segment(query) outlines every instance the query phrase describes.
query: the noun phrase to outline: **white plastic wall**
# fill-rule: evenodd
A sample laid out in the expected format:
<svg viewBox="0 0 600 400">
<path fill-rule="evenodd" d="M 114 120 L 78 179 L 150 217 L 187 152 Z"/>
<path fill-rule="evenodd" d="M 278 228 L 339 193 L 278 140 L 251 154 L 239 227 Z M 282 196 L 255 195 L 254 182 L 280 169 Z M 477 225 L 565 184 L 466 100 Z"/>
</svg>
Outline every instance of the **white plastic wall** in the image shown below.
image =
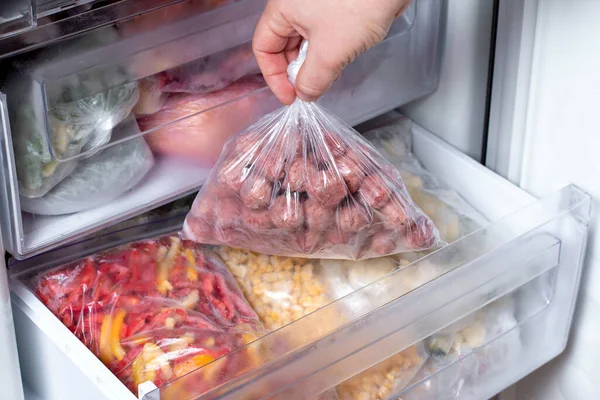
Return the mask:
<svg viewBox="0 0 600 400">
<path fill-rule="evenodd" d="M 530 91 L 519 184 L 526 190 L 537 195 L 549 192 L 567 183 L 573 182 L 596 198 L 600 198 L 600 22 L 600 1 L 582 0 L 539 0 L 538 5 Z M 556 360 L 517 384 L 512 392 L 515 398 L 521 400 L 596 400 L 600 398 L 600 381 L 597 377 L 600 364 L 600 237 L 592 232 L 589 241 L 586 264 L 576 313 L 567 350 Z M 595 206 L 594 226 L 598 224 L 600 207 Z"/>
<path fill-rule="evenodd" d="M 434 133 L 466 154 L 480 162 L 482 154 L 482 144 L 487 90 L 493 8 L 493 0 L 447 0 L 447 18 L 442 47 L 442 64 L 438 89 L 432 94 L 403 107 L 402 111 L 421 126 Z"/>
</svg>

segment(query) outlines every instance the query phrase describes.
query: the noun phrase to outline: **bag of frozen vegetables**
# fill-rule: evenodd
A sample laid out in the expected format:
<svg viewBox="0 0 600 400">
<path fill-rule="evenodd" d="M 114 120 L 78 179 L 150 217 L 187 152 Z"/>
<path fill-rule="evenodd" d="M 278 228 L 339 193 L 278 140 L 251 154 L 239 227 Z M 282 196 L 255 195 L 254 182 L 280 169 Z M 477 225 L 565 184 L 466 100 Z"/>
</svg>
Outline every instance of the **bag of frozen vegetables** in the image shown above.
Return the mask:
<svg viewBox="0 0 600 400">
<path fill-rule="evenodd" d="M 21 196 L 40 198 L 74 170 L 77 157 L 84 153 L 91 155 L 99 147 L 109 142 L 113 128 L 129 115 L 139 98 L 138 82 L 128 82 L 128 73 L 124 67 L 113 65 L 92 73 L 78 72 L 51 82 L 45 82 L 44 70 L 55 70 L 65 63 L 70 64 L 69 59 L 84 58 L 85 52 L 99 47 L 110 39 L 110 34 L 116 35 L 116 31 L 103 29 L 100 34 L 88 35 L 65 45 L 59 49 L 49 48 L 33 54 L 23 56 L 12 63 L 13 72 L 5 85 L 12 128 L 12 137 Z"/>
</svg>

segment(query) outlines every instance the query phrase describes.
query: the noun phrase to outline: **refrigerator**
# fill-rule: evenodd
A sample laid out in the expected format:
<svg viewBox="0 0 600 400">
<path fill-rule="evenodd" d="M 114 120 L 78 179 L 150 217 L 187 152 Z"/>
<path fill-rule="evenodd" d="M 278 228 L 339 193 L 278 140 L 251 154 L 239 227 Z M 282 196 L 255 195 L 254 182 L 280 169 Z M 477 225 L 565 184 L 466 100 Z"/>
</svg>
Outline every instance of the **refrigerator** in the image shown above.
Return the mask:
<svg viewBox="0 0 600 400">
<path fill-rule="evenodd" d="M 353 62 L 319 102 L 362 133 L 397 120 L 409 121 L 407 148 L 389 148 L 390 153 L 412 154 L 422 168 L 461 197 L 485 222 L 437 251 L 420 255 L 364 284 L 341 291 L 337 297 L 213 362 L 156 386 L 152 378 L 128 387 L 45 306 L 31 284 L 31 278 L 42 271 L 121 244 L 180 230 L 185 213 L 151 211 L 196 193 L 208 176 L 224 140 L 281 105 L 255 75 L 249 43 L 265 0 L 87 0 L 12 0 L 0 6 L 0 62 L 4 77 L 0 83 L 0 167 L 4 178 L 0 184 L 1 251 L 6 255 L 0 268 L 0 372 L 4 399 L 238 399 L 242 398 L 437 399 L 597 399 L 600 389 L 593 376 L 597 350 L 597 266 L 595 258 L 595 196 L 600 190 L 595 178 L 598 121 L 594 114 L 600 89 L 600 53 L 594 50 L 600 42 L 599 2 L 582 0 L 414 0 L 405 13 L 395 21 L 386 39 Z M 267 357 L 257 368 L 219 370 L 219 363 L 233 363 L 243 350 Z M 174 146 L 178 126 L 198 128 L 203 138 L 198 147 Z M 193 91 L 206 90 L 204 103 L 166 114 L 174 97 L 194 96 Z M 193 392 L 211 372 L 220 371 L 221 384 Z M 190 72 L 200 75 L 193 89 L 181 88 Z M 184 157 L 188 151 L 200 152 L 203 163 L 193 163 Z M 72 181 L 87 183 L 86 189 L 63 189 Z M 101 172 L 86 179 L 90 164 Z M 489 329 L 476 331 L 480 321 Z"/>
</svg>

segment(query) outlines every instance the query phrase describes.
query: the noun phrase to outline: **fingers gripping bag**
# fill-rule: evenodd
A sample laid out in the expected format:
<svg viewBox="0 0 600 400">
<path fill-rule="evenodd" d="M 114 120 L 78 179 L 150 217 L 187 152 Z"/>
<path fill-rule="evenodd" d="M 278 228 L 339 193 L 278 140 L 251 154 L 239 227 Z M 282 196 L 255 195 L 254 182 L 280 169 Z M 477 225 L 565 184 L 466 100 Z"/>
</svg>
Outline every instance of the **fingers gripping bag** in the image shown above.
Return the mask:
<svg viewBox="0 0 600 400">
<path fill-rule="evenodd" d="M 215 364 L 209 373 L 200 371 L 191 378 L 175 383 L 164 391 L 164 399 L 191 398 L 223 382 L 223 377 L 231 376 L 231 370 L 242 371 L 256 367 L 261 355 L 253 349 L 245 348 L 217 362 L 213 361 L 253 341 L 264 332 L 256 314 L 246 301 L 234 279 L 217 255 L 193 242 L 182 240 L 176 235 L 167 235 L 154 239 L 144 240 L 113 248 L 40 273 L 31 279 L 30 284 L 37 297 L 134 393 L 142 382 L 152 381 L 158 388 L 209 363 Z"/>
<path fill-rule="evenodd" d="M 198 242 L 241 248 L 274 255 L 316 258 L 363 259 L 410 251 L 423 250 L 442 244 L 438 231 L 431 220 L 413 202 L 397 170 L 354 130 L 319 105 L 297 99 L 293 104 L 269 114 L 243 132 L 229 139 L 207 181 L 200 191 L 184 224 L 184 236 Z M 288 74 L 292 83 L 306 55 L 308 44 L 304 41 L 298 59 L 289 65 Z"/>
</svg>

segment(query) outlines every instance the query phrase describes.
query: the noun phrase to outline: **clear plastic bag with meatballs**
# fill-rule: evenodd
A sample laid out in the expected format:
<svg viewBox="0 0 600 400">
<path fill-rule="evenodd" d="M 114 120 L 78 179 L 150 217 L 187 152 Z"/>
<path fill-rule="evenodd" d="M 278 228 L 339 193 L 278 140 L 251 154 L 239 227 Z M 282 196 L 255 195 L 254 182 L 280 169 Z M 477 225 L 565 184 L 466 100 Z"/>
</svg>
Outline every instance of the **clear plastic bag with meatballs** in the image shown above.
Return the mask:
<svg viewBox="0 0 600 400">
<path fill-rule="evenodd" d="M 274 255 L 297 257 L 359 260 L 412 251 L 427 250 L 444 244 L 432 221 L 412 200 L 397 169 L 357 132 L 319 105 L 297 99 L 294 103 L 267 115 L 241 133 L 229 139 L 209 177 L 197 196 L 184 224 L 184 236 L 197 242 L 241 248 Z M 299 58 L 290 64 L 288 73 L 292 84 L 306 54 L 307 42 L 302 45 Z"/>
</svg>

